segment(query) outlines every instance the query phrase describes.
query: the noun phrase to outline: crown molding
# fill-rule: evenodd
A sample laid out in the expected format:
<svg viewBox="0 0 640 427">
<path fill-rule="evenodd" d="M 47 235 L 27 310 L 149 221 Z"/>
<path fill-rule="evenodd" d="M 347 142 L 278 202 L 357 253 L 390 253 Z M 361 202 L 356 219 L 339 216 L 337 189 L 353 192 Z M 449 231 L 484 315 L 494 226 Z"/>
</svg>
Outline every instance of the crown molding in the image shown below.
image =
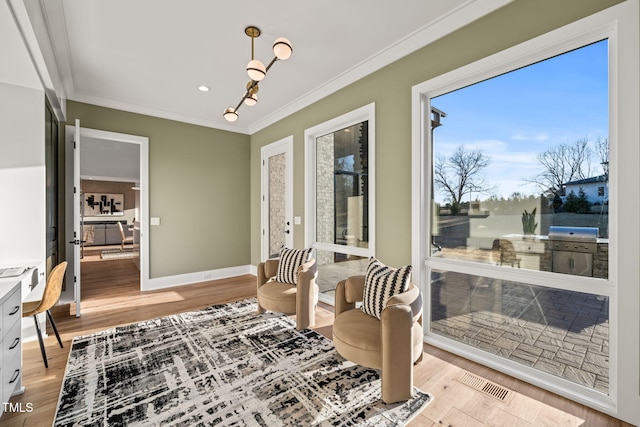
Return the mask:
<svg viewBox="0 0 640 427">
<path fill-rule="evenodd" d="M 65 45 L 54 53 L 57 66 L 56 71 L 60 70 L 65 77 L 57 87 L 59 92 L 66 92 L 68 99 L 115 109 L 228 131 L 251 135 L 378 70 L 476 20 L 510 3 L 515 0 L 469 0 L 448 14 L 428 23 L 424 27 L 358 64 L 340 75 L 260 119 L 245 126 L 234 124 L 233 125 L 140 105 L 82 94 L 75 90 L 71 70 L 72 59 L 69 52 L 67 36 L 61 16 L 51 16 L 45 2 L 41 0 L 41 9 L 57 24 L 47 29 L 49 38 L 55 40 L 65 40 Z M 48 0 L 60 3 L 62 0 Z M 21 2 L 25 0 L 9 0 Z"/>
<path fill-rule="evenodd" d="M 249 134 L 249 129 L 246 127 L 222 123 L 181 114 L 174 112 L 115 100 L 92 96 L 75 92 L 69 99 L 75 101 L 94 105 L 102 107 L 109 108 L 150 116 L 196 125 L 244 134 Z"/>
</svg>

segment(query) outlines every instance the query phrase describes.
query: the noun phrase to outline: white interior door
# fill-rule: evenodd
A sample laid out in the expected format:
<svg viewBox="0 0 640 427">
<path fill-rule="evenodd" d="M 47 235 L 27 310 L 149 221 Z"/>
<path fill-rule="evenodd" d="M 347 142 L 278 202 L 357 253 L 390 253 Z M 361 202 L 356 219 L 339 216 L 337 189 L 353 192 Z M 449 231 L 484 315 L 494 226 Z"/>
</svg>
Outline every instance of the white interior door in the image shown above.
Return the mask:
<svg viewBox="0 0 640 427">
<path fill-rule="evenodd" d="M 76 306 L 76 317 L 80 317 L 81 313 L 81 264 L 83 233 L 82 199 L 81 194 L 80 165 L 80 145 L 81 141 L 80 132 L 80 121 L 76 119 L 75 124 L 75 128 L 73 150 L 74 154 L 73 171 L 73 184 L 74 188 L 73 197 L 73 230 L 74 235 L 73 244 L 73 254 L 74 264 L 73 268 L 74 278 L 74 298 Z"/>
<path fill-rule="evenodd" d="M 263 260 L 278 255 L 281 246 L 293 247 L 293 190 L 292 186 L 293 176 L 292 158 L 293 148 L 293 137 L 291 136 L 263 147 L 261 151 L 262 169 L 262 233 L 261 237 L 262 247 L 261 256 Z"/>
<path fill-rule="evenodd" d="M 149 275 L 148 226 L 148 214 L 149 210 L 148 191 L 149 186 L 148 177 L 148 138 L 144 137 L 86 128 L 81 128 L 78 120 L 74 126 L 66 125 L 66 155 L 65 162 L 66 178 L 65 182 L 66 194 L 66 230 L 67 243 L 66 252 L 69 265 L 67 269 L 66 286 L 61 296 L 60 300 L 62 304 L 76 303 L 77 316 L 80 316 L 81 284 L 81 267 L 80 262 L 82 251 L 81 241 L 84 237 L 83 226 L 84 216 L 81 189 L 82 168 L 91 167 L 90 160 L 87 156 L 81 157 L 81 151 L 85 150 L 93 144 L 105 142 L 109 150 L 116 150 L 110 143 L 115 142 L 120 143 L 135 144 L 140 157 L 139 166 L 134 177 L 117 168 L 100 177 L 101 180 L 135 182 L 140 194 L 136 195 L 136 221 L 135 225 L 138 236 L 139 249 L 140 290 L 151 290 Z M 79 245 L 74 245 L 77 239 Z"/>
<path fill-rule="evenodd" d="M 60 304 L 76 303 L 76 317 L 80 316 L 81 249 L 81 242 L 83 238 L 80 185 L 80 123 L 77 119 L 74 126 L 66 125 L 65 132 L 65 186 L 66 190 L 65 205 L 67 214 L 65 215 L 66 241 L 66 259 L 69 264 L 66 271 L 65 288 L 60 297 Z"/>
</svg>

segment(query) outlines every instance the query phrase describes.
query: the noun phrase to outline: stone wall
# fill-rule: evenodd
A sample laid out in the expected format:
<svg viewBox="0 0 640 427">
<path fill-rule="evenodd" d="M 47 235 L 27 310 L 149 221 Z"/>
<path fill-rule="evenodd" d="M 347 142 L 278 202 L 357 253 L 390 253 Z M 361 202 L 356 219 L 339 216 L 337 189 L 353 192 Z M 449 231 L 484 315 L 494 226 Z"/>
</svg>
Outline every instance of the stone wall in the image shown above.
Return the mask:
<svg viewBox="0 0 640 427">
<path fill-rule="evenodd" d="M 285 206 L 285 201 L 286 197 L 285 174 L 286 167 L 285 160 L 285 154 L 284 153 L 270 157 L 268 166 L 269 174 L 269 192 L 268 196 L 269 208 L 269 257 L 279 254 L 281 246 L 285 244 L 286 217 Z"/>
<path fill-rule="evenodd" d="M 317 139 L 316 144 L 316 242 L 335 243 L 335 216 L 334 183 L 334 167 L 335 163 L 334 144 L 334 134 L 330 133 Z M 317 251 L 316 258 L 319 266 L 333 263 L 333 252 Z"/>
</svg>

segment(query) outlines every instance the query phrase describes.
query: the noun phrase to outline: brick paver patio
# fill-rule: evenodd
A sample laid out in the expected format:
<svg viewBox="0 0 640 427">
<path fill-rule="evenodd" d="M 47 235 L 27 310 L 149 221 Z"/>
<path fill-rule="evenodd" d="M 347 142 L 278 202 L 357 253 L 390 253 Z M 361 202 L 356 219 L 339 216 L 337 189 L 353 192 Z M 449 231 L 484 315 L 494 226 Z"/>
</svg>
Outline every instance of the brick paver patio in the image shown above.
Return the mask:
<svg viewBox="0 0 640 427">
<path fill-rule="evenodd" d="M 493 280 L 449 272 L 433 283 L 432 292 L 431 330 L 436 333 L 506 358 L 605 393 L 609 394 L 609 325 L 608 298 L 584 293 L 553 289 L 499 280 Z"/>
<path fill-rule="evenodd" d="M 609 394 L 609 322 L 608 301 L 606 297 L 472 276 L 460 273 L 447 272 L 435 277 L 432 284 L 431 307 L 431 331 L 438 334 L 591 388 Z M 361 259 L 320 266 L 318 279 L 320 291 L 333 298 L 333 290 L 339 281 L 354 274 L 364 274 L 368 260 Z"/>
</svg>

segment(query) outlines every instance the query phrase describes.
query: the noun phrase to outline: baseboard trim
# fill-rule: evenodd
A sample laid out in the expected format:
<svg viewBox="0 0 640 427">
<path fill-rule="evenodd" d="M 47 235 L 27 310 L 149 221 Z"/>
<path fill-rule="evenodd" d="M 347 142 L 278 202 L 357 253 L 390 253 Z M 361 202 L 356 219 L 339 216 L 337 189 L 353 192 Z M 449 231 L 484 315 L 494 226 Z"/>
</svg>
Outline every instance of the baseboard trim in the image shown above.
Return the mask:
<svg viewBox="0 0 640 427">
<path fill-rule="evenodd" d="M 250 274 L 255 275 L 257 268 L 250 265 L 238 266 L 206 271 L 189 273 L 148 279 L 146 282 L 141 284 L 141 291 L 148 291 L 186 285 L 208 281 L 221 279 Z"/>
</svg>

